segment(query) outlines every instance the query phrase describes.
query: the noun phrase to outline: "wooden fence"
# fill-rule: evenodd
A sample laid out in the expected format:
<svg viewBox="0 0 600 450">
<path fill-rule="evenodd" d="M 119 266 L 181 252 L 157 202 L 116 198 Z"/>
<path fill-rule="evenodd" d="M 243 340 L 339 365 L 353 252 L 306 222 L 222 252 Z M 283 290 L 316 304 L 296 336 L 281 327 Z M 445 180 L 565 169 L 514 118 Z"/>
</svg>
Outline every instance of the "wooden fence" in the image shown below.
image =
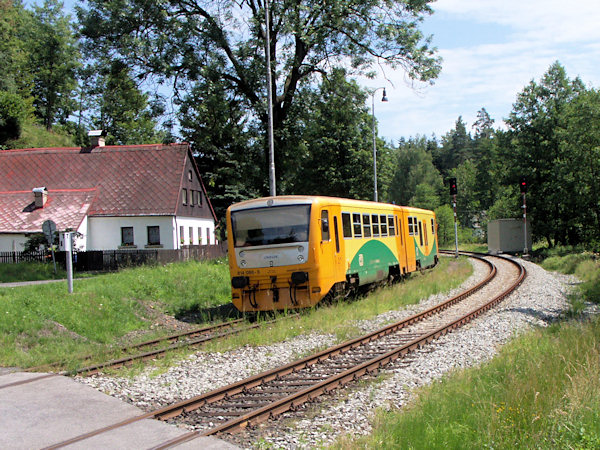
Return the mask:
<svg viewBox="0 0 600 450">
<path fill-rule="evenodd" d="M 193 260 L 210 260 L 226 256 L 227 247 L 225 242 L 218 245 L 196 246 L 187 246 L 178 250 L 153 249 L 111 250 L 77 252 L 73 254 L 73 266 L 75 271 L 94 271 L 117 270 L 121 268 L 149 264 L 163 264 Z M 52 262 L 51 253 L 44 251 L 40 252 L 0 252 L 0 263 L 13 263 L 29 261 L 46 262 Z M 66 260 L 66 252 L 55 252 L 56 261 L 64 267 Z"/>
<path fill-rule="evenodd" d="M 32 262 L 46 262 L 46 251 L 30 252 L 16 252 L 10 251 L 8 252 L 0 252 L 0 263 L 9 263 Z"/>
</svg>

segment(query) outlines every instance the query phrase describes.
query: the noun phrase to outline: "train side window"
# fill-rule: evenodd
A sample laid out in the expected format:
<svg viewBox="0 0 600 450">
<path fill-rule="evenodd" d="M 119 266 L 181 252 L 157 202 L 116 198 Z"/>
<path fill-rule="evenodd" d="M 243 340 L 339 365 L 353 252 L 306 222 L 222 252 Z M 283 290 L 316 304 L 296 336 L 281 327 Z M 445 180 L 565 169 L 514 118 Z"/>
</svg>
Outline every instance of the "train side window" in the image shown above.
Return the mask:
<svg viewBox="0 0 600 450">
<path fill-rule="evenodd" d="M 420 245 L 423 246 L 423 240 L 422 227 L 421 222 L 417 220 L 418 224 L 419 232 L 420 241 Z"/>
<path fill-rule="evenodd" d="M 379 237 L 379 216 L 377 215 L 372 215 L 372 223 L 373 237 Z"/>
<path fill-rule="evenodd" d="M 423 221 L 423 227 L 425 239 L 425 245 L 428 246 L 429 244 L 428 239 L 428 235 L 427 226 L 425 221 Z"/>
<path fill-rule="evenodd" d="M 381 236 L 384 237 L 388 235 L 387 224 L 387 220 L 385 215 L 381 215 L 380 218 L 380 224 Z"/>
<path fill-rule="evenodd" d="M 352 238 L 352 229 L 351 218 L 350 213 L 344 212 L 342 214 L 342 219 L 343 237 L 346 238 Z"/>
<path fill-rule="evenodd" d="M 409 236 L 412 236 L 414 234 L 413 229 L 413 219 L 410 215 L 408 218 L 408 228 Z"/>
<path fill-rule="evenodd" d="M 366 238 L 370 238 L 371 236 L 371 232 L 370 215 L 366 214 L 363 214 L 363 225 L 364 237 Z"/>
<path fill-rule="evenodd" d="M 329 241 L 330 239 L 329 224 L 328 215 L 328 211 L 324 209 L 321 213 L 321 223 L 322 241 Z"/>
<path fill-rule="evenodd" d="M 353 220 L 353 225 L 354 237 L 357 238 L 361 238 L 362 236 L 362 232 L 361 215 L 358 213 L 354 213 L 352 214 Z"/>
<path fill-rule="evenodd" d="M 336 253 L 339 253 L 340 251 L 340 244 L 338 228 L 338 221 L 337 216 L 334 216 L 334 232 L 336 249 Z"/>
<path fill-rule="evenodd" d="M 432 217 L 431 222 L 431 227 L 432 235 L 435 235 L 435 227 L 434 220 Z"/>
<path fill-rule="evenodd" d="M 395 230 L 394 217 L 390 215 L 389 217 L 388 215 L 388 226 L 389 236 L 393 237 L 396 235 Z"/>
</svg>

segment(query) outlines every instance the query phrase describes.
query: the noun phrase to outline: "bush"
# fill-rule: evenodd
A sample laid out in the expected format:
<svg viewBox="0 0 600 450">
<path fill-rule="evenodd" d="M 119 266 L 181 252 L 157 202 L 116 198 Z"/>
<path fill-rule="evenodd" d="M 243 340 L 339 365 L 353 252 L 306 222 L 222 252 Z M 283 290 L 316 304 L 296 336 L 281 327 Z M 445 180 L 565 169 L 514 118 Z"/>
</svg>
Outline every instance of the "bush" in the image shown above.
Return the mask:
<svg viewBox="0 0 600 450">
<path fill-rule="evenodd" d="M 5 91 L 0 91 L 0 145 L 4 144 L 9 140 L 17 139 L 20 137 L 24 123 L 29 114 L 29 109 L 26 101 L 18 95 Z"/>
</svg>

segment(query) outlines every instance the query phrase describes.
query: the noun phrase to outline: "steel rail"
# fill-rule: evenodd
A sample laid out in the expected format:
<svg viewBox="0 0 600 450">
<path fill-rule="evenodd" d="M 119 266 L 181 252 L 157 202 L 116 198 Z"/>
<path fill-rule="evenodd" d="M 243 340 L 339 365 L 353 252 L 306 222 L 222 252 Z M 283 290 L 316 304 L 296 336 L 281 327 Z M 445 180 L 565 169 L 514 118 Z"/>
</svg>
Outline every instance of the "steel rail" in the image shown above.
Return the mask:
<svg viewBox="0 0 600 450">
<path fill-rule="evenodd" d="M 177 350 L 186 347 L 199 345 L 210 341 L 236 334 L 252 329 L 256 328 L 262 325 L 274 323 L 277 319 L 269 321 L 263 322 L 250 325 L 250 326 L 237 328 L 226 332 L 205 336 L 195 339 L 173 344 L 167 347 L 134 355 L 112 360 L 106 362 L 77 369 L 74 371 L 65 370 L 60 372 L 44 374 L 39 376 L 0 386 L 0 389 L 29 383 L 54 376 L 58 376 L 83 375 L 88 376 L 97 373 L 102 369 L 111 367 L 118 368 L 132 363 L 139 360 L 144 361 L 155 358 L 169 351 Z M 237 319 L 230 322 L 225 322 L 185 332 L 151 340 L 134 345 L 122 348 L 121 351 L 139 348 L 146 346 L 172 341 L 187 336 L 191 336 L 199 334 L 205 334 L 211 331 L 229 327 L 244 322 L 244 319 Z M 298 317 L 298 314 L 294 314 L 285 317 L 286 319 Z M 36 368 L 31 368 L 25 372 L 32 372 Z"/>
<path fill-rule="evenodd" d="M 516 281 L 501 293 L 481 306 L 438 328 L 418 338 L 395 349 L 333 376 L 314 385 L 293 393 L 268 405 L 237 417 L 221 425 L 204 432 L 197 430 L 162 444 L 154 448 L 167 448 L 193 439 L 200 436 L 209 436 L 227 432 L 235 432 L 250 426 L 256 425 L 282 413 L 291 410 L 304 403 L 309 402 L 321 395 L 330 392 L 367 374 L 374 373 L 398 358 L 417 349 L 472 320 L 495 306 L 514 291 L 522 282 L 527 274 L 522 264 L 503 257 L 498 257 L 509 261 L 517 266 L 520 271 Z"/>
<path fill-rule="evenodd" d="M 446 309 L 476 292 L 491 281 L 496 275 L 497 271 L 495 266 L 490 262 L 477 255 L 471 256 L 485 263 L 489 269 L 488 276 L 481 282 L 469 289 L 433 307 L 361 337 L 351 340 L 275 369 L 264 372 L 232 384 L 180 402 L 123 421 L 70 439 L 47 448 L 47 450 L 59 448 L 90 438 L 94 436 L 144 419 L 151 418 L 166 420 L 186 412 L 192 411 L 206 404 L 215 402 L 261 384 L 317 363 L 348 350 L 388 335 Z M 200 432 L 196 431 L 182 436 L 177 441 L 169 442 L 169 446 L 198 437 Z"/>
<path fill-rule="evenodd" d="M 223 322 L 213 325 L 211 325 L 161 337 L 135 344 L 130 345 L 115 349 L 112 351 L 125 352 L 159 344 L 165 342 L 170 342 L 177 341 L 183 338 L 195 336 L 201 334 L 206 334 L 210 332 L 218 330 L 222 328 L 230 327 L 244 321 L 244 319 L 237 319 L 227 322 Z M 25 372 L 33 372 L 52 368 L 64 363 L 65 362 L 58 362 L 28 368 L 23 371 Z M 88 354 L 79 358 L 83 361 L 93 358 L 96 355 Z"/>
</svg>

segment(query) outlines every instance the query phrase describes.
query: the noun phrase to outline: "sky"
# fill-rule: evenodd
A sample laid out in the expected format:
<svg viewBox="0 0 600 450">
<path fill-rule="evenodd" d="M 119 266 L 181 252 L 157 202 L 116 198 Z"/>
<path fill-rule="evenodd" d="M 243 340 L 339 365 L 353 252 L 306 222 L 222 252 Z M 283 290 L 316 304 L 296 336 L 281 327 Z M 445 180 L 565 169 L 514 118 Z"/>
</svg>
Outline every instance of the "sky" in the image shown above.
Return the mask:
<svg viewBox="0 0 600 450">
<path fill-rule="evenodd" d="M 388 102 L 381 102 L 381 90 L 375 94 L 375 115 L 378 121 L 378 136 L 396 144 L 399 138 L 421 135 L 441 137 L 453 128 L 460 115 L 470 132 L 478 111 L 484 108 L 495 122 L 496 128 L 505 128 L 503 119 L 508 117 L 519 93 L 533 80 L 538 82 L 554 61 L 560 61 L 570 80 L 578 77 L 590 88 L 600 89 L 600 2 L 596 0 L 575 0 L 568 2 L 561 0 L 439 0 L 431 4 L 434 14 L 426 18 L 421 28 L 425 35 L 433 35 L 433 43 L 443 58 L 441 74 L 432 85 L 420 83 L 412 87 L 402 71 L 388 71 L 374 80 L 358 80 L 360 84 L 371 88 L 386 87 Z M 371 109 L 371 97 L 367 103 Z"/>
</svg>

